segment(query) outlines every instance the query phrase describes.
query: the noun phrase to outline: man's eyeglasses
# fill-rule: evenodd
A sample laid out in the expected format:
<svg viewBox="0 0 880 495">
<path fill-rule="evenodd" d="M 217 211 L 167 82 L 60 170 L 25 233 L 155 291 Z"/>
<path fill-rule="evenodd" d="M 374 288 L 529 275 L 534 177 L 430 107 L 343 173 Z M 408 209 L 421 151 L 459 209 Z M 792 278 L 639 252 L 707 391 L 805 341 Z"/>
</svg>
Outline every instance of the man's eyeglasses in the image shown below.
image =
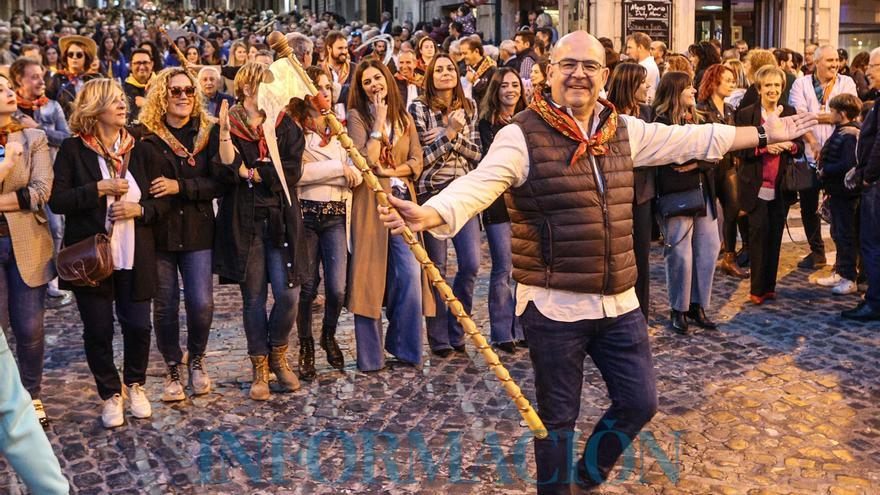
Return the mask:
<svg viewBox="0 0 880 495">
<path fill-rule="evenodd" d="M 142 65 L 146 66 L 147 65 L 152 64 L 152 61 L 140 61 L 136 62 L 132 62 L 132 64 L 130 65 L 137 66 Z"/>
<path fill-rule="evenodd" d="M 69 58 L 80 59 L 85 57 L 85 53 L 83 52 L 69 52 L 65 55 Z"/>
<path fill-rule="evenodd" d="M 168 87 L 169 93 L 172 97 L 177 98 L 185 94 L 189 99 L 195 95 L 195 86 L 179 87 L 174 87 Z"/>
<path fill-rule="evenodd" d="M 551 65 L 557 65 L 560 71 L 563 75 L 570 76 L 576 71 L 578 66 L 580 65 L 587 76 L 592 77 L 598 74 L 599 72 L 604 66 L 596 61 L 586 60 L 588 61 L 569 59 L 564 59 L 557 62 L 551 62 Z"/>
</svg>

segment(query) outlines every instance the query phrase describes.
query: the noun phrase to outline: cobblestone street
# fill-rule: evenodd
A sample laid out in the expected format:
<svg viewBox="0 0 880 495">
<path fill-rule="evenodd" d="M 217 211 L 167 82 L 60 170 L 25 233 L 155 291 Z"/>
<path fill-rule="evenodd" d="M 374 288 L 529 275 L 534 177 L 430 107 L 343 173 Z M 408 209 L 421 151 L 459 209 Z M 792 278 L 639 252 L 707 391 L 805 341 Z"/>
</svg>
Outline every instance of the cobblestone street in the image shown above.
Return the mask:
<svg viewBox="0 0 880 495">
<path fill-rule="evenodd" d="M 246 399 L 250 380 L 237 287 L 217 286 L 215 323 L 206 362 L 216 385 L 212 394 L 169 405 L 160 402 L 163 365 L 154 347 L 147 385 L 154 406 L 152 419 L 134 420 L 126 413 L 126 425 L 110 432 L 100 426 L 100 402 L 82 350 L 81 325 L 75 305 L 47 313 L 47 349 L 43 399 L 52 423 L 48 436 L 74 491 L 79 494 L 254 493 L 390 493 L 502 494 L 533 493 L 534 462 L 530 435 L 503 389 L 469 343 L 467 353 L 440 359 L 427 354 L 421 370 L 389 363 L 387 370 L 367 374 L 356 371 L 352 314 L 343 313 L 339 335 L 347 359 L 344 373 L 331 369 L 318 348 L 318 379 L 292 394 L 274 394 L 266 404 Z M 789 242 L 783 246 L 778 299 L 758 308 L 747 303 L 748 283 L 717 274 L 710 314 L 721 324 L 719 331 L 702 331 L 685 338 L 669 331 L 662 253 L 654 247 L 650 330 L 658 379 L 659 411 L 602 494 L 878 494 L 880 483 L 880 327 L 839 319 L 839 311 L 856 305 L 857 296 L 838 296 L 808 281 L 831 270 L 811 272 L 794 267 L 807 247 Z M 600 375 L 588 363 L 578 428 L 587 435 L 608 403 Z M 533 405 L 535 386 L 526 350 L 500 356 Z M 488 339 L 488 254 L 478 280 L 474 317 Z M 0 459 L 0 492 L 16 494 L 25 490 L 7 465 Z M 117 339 L 117 363 L 121 365 L 121 338 Z"/>
</svg>

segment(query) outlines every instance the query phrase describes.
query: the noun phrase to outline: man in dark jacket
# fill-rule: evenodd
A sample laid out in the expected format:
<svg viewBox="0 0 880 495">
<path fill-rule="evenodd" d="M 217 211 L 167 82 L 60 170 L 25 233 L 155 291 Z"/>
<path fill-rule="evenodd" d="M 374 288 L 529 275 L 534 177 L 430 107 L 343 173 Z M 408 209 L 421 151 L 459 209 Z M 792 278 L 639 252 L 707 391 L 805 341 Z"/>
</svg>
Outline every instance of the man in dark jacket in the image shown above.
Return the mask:
<svg viewBox="0 0 880 495">
<path fill-rule="evenodd" d="M 863 122 L 859 136 L 857 151 L 858 166 L 846 176 L 847 186 L 853 188 L 862 186 L 860 213 L 860 232 L 861 254 L 868 281 L 868 287 L 864 299 L 856 308 L 842 312 L 842 317 L 864 321 L 880 321 L 880 139 L 877 139 L 880 128 L 880 100 L 878 100 Z M 880 48 L 875 48 L 871 53 L 867 70 L 868 78 L 873 88 L 880 89 Z"/>
</svg>

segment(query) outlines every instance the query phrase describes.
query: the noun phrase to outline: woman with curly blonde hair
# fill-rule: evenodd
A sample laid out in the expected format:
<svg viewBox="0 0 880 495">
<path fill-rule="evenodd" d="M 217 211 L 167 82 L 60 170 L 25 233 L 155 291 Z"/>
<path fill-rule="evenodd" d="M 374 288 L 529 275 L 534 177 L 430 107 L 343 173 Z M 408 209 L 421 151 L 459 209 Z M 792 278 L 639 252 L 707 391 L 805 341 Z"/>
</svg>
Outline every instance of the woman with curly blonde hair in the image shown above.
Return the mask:
<svg viewBox="0 0 880 495">
<path fill-rule="evenodd" d="M 110 234 L 114 273 L 95 287 L 83 287 L 61 280 L 62 289 L 72 290 L 83 322 L 83 336 L 86 358 L 96 381 L 99 395 L 104 402 L 102 420 L 106 429 L 123 425 L 123 398 L 130 398 L 132 415 L 139 418 L 150 417 L 152 410 L 144 389 L 150 344 L 150 302 L 156 286 L 156 275 L 153 224 L 168 211 L 168 200 L 156 198 L 150 190 L 150 183 L 158 174 L 144 144 L 135 140 L 126 130 L 127 100 L 119 82 L 101 77 L 84 83 L 73 104 L 74 111 L 70 118 L 70 127 L 75 136 L 64 140 L 54 164 L 55 178 L 49 203 L 51 210 L 66 217 L 64 245 L 70 246 L 99 234 Z M 123 333 L 124 349 L 123 377 L 121 381 L 113 357 L 113 305 Z"/>
<path fill-rule="evenodd" d="M 214 228 L 213 199 L 222 195 L 223 187 L 213 174 L 222 165 L 233 165 L 236 161 L 236 154 L 229 136 L 227 103 L 221 106 L 221 125 L 216 125 L 205 109 L 204 98 L 194 77 L 181 67 L 172 67 L 159 72 L 150 85 L 139 118 L 147 131 L 142 139 L 161 175 L 150 184 L 150 193 L 160 197 L 167 197 L 175 214 L 161 219 L 154 228 L 156 235 L 157 292 L 154 302 L 153 320 L 158 348 L 166 363 L 167 370 L 162 397 L 162 401 L 179 401 L 185 398 L 181 369 L 183 362 L 188 365 L 189 383 L 195 395 L 207 394 L 212 386 L 203 361 L 213 316 L 212 255 Z M 179 306 L 180 298 L 178 272 L 182 275 L 187 322 L 187 359 L 179 344 Z"/>
</svg>

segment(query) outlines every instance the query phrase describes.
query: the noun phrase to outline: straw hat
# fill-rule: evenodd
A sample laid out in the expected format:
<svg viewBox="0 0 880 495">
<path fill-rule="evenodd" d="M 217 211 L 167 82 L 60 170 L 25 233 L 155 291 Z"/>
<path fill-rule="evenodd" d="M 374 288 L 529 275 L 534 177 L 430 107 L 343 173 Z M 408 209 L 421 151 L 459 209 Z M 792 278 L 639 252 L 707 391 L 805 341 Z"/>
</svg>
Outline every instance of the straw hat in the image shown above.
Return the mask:
<svg viewBox="0 0 880 495">
<path fill-rule="evenodd" d="M 79 35 L 68 35 L 60 38 L 59 42 L 60 50 L 62 55 L 66 52 L 71 43 L 76 43 L 81 45 L 86 53 L 94 60 L 97 56 L 97 47 L 95 41 L 91 38 Z"/>
</svg>

